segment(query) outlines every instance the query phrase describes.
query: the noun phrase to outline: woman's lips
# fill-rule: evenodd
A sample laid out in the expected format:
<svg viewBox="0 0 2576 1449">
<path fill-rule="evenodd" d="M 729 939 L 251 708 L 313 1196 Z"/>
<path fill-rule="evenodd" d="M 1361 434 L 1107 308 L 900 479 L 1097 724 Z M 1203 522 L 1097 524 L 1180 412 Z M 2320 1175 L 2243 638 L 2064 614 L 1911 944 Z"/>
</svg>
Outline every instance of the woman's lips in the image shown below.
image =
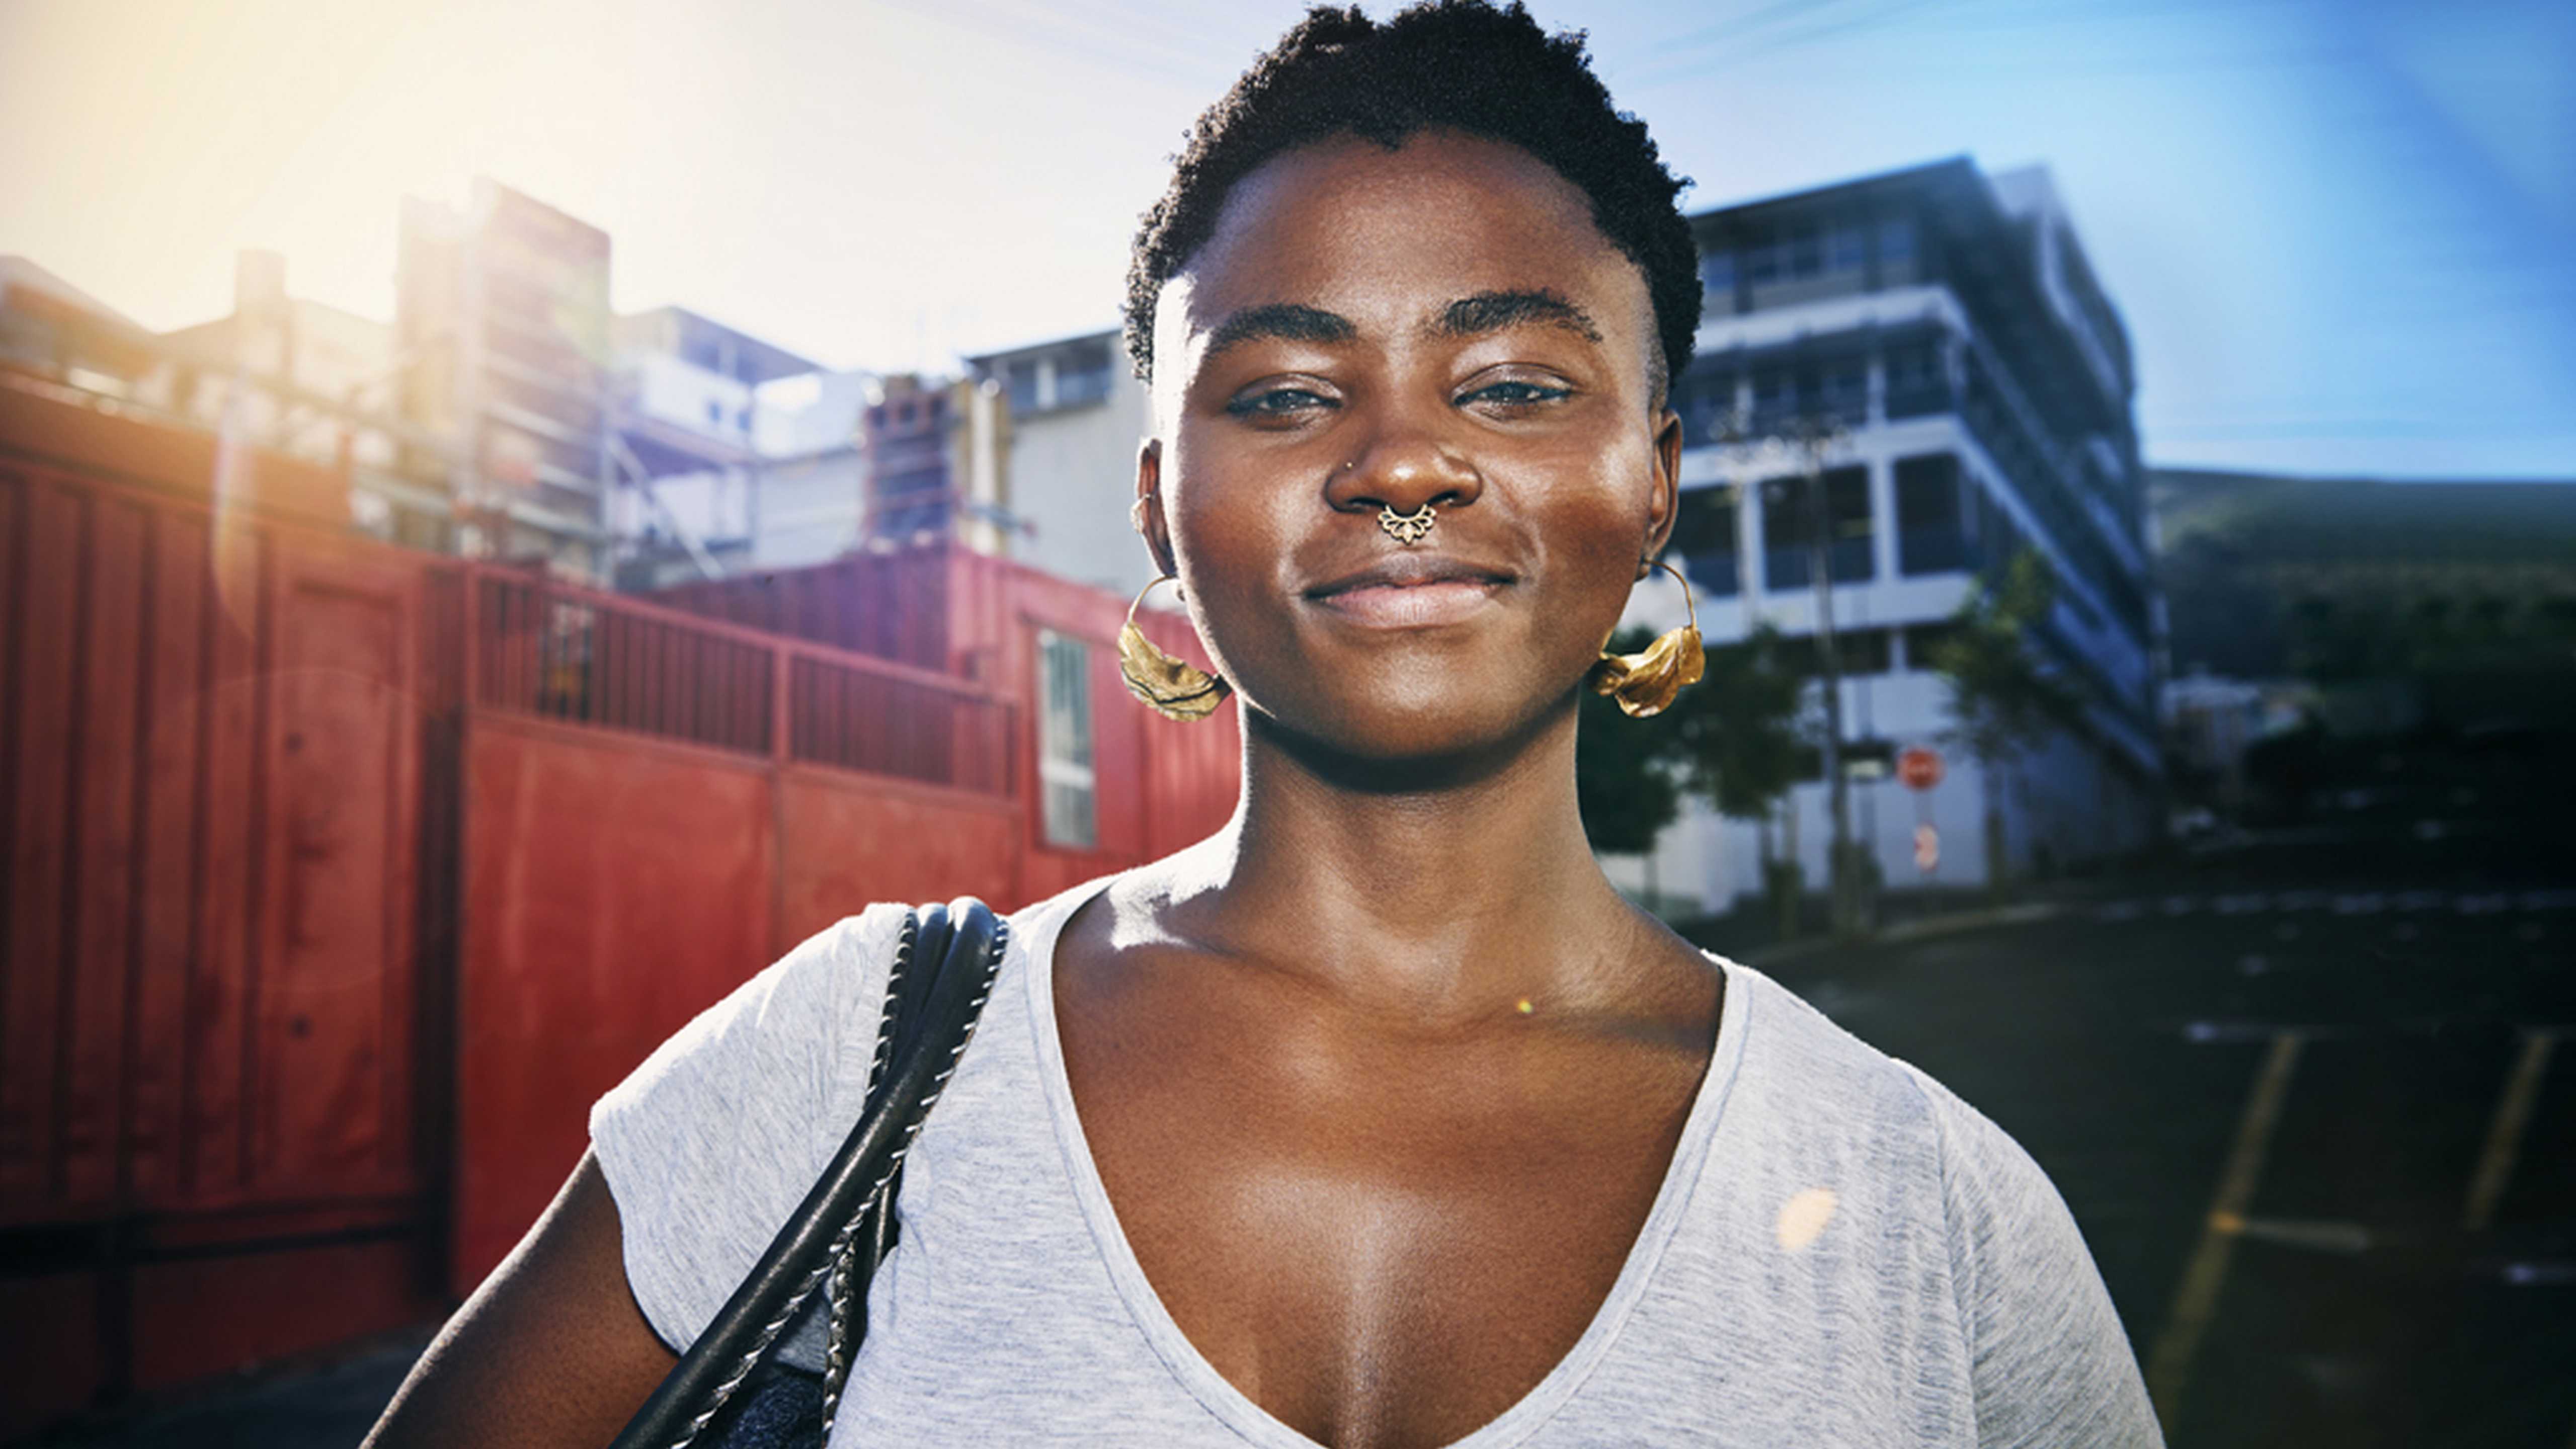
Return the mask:
<svg viewBox="0 0 2576 1449">
<path fill-rule="evenodd" d="M 1503 586 L 1499 581 L 1454 579 L 1403 585 L 1369 585 L 1315 596 L 1313 602 L 1363 626 L 1386 628 L 1431 626 L 1462 621 L 1490 605 Z"/>
</svg>

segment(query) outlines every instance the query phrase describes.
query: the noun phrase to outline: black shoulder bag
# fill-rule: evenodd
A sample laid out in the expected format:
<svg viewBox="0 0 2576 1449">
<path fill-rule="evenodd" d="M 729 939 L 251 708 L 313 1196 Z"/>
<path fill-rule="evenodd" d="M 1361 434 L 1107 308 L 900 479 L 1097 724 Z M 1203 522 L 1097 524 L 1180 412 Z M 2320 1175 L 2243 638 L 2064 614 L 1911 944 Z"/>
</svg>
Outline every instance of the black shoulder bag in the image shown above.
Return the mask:
<svg viewBox="0 0 2576 1449">
<path fill-rule="evenodd" d="M 962 898 L 907 913 L 893 962 L 864 1109 L 833 1160 L 727 1303 L 615 1440 L 611 1449 L 780 1449 L 825 1443 L 858 1342 L 865 1333 L 865 1291 L 874 1271 L 895 1240 L 894 1203 L 903 1158 L 953 1071 L 992 989 L 1008 930 L 979 899 Z M 783 1330 L 829 1279 L 826 1369 L 818 1375 L 767 1361 Z"/>
</svg>

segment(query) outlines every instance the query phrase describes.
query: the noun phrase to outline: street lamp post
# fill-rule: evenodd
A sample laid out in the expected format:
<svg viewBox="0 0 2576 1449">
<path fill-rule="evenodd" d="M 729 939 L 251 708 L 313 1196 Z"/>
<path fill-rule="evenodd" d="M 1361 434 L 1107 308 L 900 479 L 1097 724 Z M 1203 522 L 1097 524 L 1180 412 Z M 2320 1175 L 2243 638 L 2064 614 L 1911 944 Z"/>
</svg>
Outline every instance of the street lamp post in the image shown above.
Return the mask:
<svg viewBox="0 0 2576 1449">
<path fill-rule="evenodd" d="M 1841 676 L 1831 600 L 1831 512 L 1823 477 L 1826 457 L 1849 442 L 1849 433 L 1839 418 L 1829 413 L 1800 415 L 1779 429 L 1757 434 L 1740 413 L 1722 428 L 1721 437 L 1752 467 L 1794 461 L 1804 479 L 1809 513 L 1808 551 L 1816 614 L 1815 635 L 1825 720 L 1820 761 L 1828 790 L 1830 833 L 1828 875 L 1832 930 L 1844 938 L 1866 934 L 1872 927 L 1866 884 L 1850 830 L 1848 781 L 1843 770 Z M 1766 509 L 1776 500 L 1765 496 Z"/>
</svg>

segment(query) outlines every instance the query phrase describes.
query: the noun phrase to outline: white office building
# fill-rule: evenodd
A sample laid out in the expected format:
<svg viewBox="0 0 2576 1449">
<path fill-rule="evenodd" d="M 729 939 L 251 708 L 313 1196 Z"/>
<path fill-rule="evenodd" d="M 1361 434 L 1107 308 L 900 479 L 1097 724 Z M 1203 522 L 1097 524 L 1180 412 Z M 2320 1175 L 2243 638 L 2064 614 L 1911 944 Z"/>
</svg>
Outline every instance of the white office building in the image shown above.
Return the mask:
<svg viewBox="0 0 2576 1449">
<path fill-rule="evenodd" d="M 1015 559 L 1052 574 L 1133 597 L 1157 576 L 1150 555 L 1130 525 L 1137 453 L 1151 426 L 1149 393 L 1135 373 L 1116 329 L 1071 336 L 967 359 L 974 377 L 997 384 L 1008 406 L 1007 496 L 1017 523 L 1010 550 Z M 1157 592 L 1148 607 L 1171 607 L 1169 593 Z"/>
<path fill-rule="evenodd" d="M 1818 624 L 1810 567 L 1815 511 L 1784 461 L 1719 441 L 1720 420 L 1733 413 L 1757 439 L 1803 416 L 1832 415 L 1849 431 L 1824 471 L 1832 620 L 1837 638 L 1852 832 L 1873 854 L 1886 887 L 1983 885 L 1991 876 L 1983 823 L 1989 787 L 2000 807 L 2005 870 L 2041 874 L 2132 851 L 2148 841 L 2160 786 L 2153 711 L 2155 615 L 2128 339 L 2045 172 L 2036 167 L 1989 178 L 1963 158 L 1697 215 L 1705 298 L 1694 366 L 1673 390 L 1686 427 L 1682 507 L 1669 557 L 1690 575 L 1710 643 L 1742 639 L 1758 618 L 1800 643 Z M 2044 665 L 2081 697 L 2080 719 L 1987 779 L 1954 739 L 1946 683 L 1924 667 L 1927 650 L 1979 573 L 2027 545 L 2053 565 L 2059 588 L 2053 617 L 2028 640 Z M 1613 862 L 1625 885 L 1653 888 L 1669 911 L 1716 910 L 1760 887 L 1764 830 L 1690 804 L 1649 861 Z M 1828 793 L 1820 777 L 1796 788 L 1768 848 L 1796 854 L 1811 889 L 1827 879 Z M 1947 776 L 1919 795 L 1884 771 L 1894 754 L 1918 744 L 1940 751 Z M 1629 621 L 1665 628 L 1683 617 L 1678 586 L 1641 584 Z M 1918 867 L 1919 825 L 1936 830 L 1937 863 Z"/>
<path fill-rule="evenodd" d="M 615 319 L 616 461 L 621 487 L 611 499 L 610 525 L 622 545 L 618 580 L 627 587 L 655 587 L 736 573 L 803 566 L 832 559 L 862 543 L 867 469 L 858 438 L 861 413 L 875 394 L 877 378 L 866 372 L 837 372 L 682 308 L 665 307 Z"/>
</svg>

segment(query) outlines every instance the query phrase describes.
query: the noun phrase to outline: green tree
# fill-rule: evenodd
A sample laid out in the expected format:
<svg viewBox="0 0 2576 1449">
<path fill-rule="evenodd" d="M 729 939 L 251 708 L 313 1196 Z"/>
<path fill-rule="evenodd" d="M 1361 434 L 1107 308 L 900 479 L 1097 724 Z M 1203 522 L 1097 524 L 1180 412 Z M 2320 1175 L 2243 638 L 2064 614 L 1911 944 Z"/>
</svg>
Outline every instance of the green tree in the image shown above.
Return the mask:
<svg viewBox="0 0 2576 1449">
<path fill-rule="evenodd" d="M 1577 738 L 1578 804 L 1587 838 L 1596 851 L 1621 854 L 1649 852 L 1658 833 L 1677 818 L 1679 801 L 1673 733 L 1665 716 L 1630 718 L 1611 699 L 1582 689 Z M 1654 636 L 1651 630 L 1630 627 L 1614 633 L 1607 647 L 1614 653 L 1633 653 L 1644 649 Z M 1699 686 L 1683 690 L 1685 699 Z"/>
<path fill-rule="evenodd" d="M 1979 764 L 1984 788 L 1984 829 L 1991 882 L 1999 888 L 2004 878 L 2003 775 L 2012 760 L 2042 741 L 2051 727 L 2076 715 L 2077 705 L 2073 692 L 2043 666 L 2028 636 L 2046 621 L 2053 606 L 2057 584 L 2051 567 L 2038 552 L 2024 547 L 2000 568 L 1978 579 L 1925 660 L 1945 680 L 1955 721 L 1952 739 Z"/>
<path fill-rule="evenodd" d="M 1685 788 L 1707 799 L 1723 816 L 1765 822 L 1794 782 L 1811 747 L 1806 738 L 1803 678 L 1785 662 L 1776 629 L 1762 622 L 1743 640 L 1707 649 L 1704 679 L 1676 700 L 1671 728 Z"/>
<path fill-rule="evenodd" d="M 1707 649 L 1705 677 L 1676 700 L 1671 727 L 1684 789 L 1705 799 L 1724 816 L 1756 822 L 1762 844 L 1765 889 L 1783 937 L 1795 934 L 1797 903 L 1804 890 L 1795 859 L 1782 859 L 1771 849 L 1771 818 L 1814 754 L 1804 678 L 1787 658 L 1778 633 L 1769 623 L 1758 623 L 1744 639 Z"/>
</svg>

